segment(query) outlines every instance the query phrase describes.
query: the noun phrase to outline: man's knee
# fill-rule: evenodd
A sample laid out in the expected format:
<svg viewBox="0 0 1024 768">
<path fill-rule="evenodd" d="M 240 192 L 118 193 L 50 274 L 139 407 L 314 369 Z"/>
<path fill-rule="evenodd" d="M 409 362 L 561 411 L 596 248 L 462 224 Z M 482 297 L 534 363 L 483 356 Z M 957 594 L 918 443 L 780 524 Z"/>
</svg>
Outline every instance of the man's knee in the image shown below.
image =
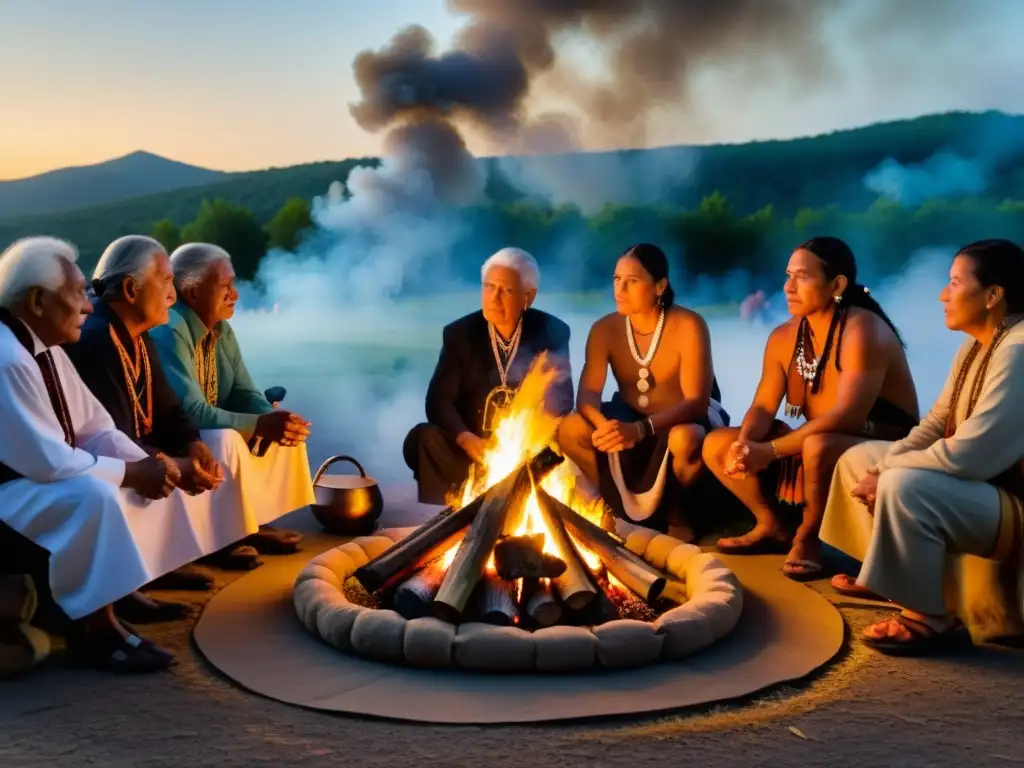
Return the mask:
<svg viewBox="0 0 1024 768">
<path fill-rule="evenodd" d="M 244 452 L 248 452 L 248 446 L 243 435 L 234 429 L 210 429 L 201 431 L 200 436 L 202 441 L 217 458 L 227 457 Z"/>
<path fill-rule="evenodd" d="M 669 432 L 668 447 L 670 454 L 674 457 L 684 458 L 699 457 L 706 434 L 705 430 L 702 426 L 695 424 L 679 424 L 672 427 Z"/>
<path fill-rule="evenodd" d="M 879 500 L 884 496 L 889 499 L 904 501 L 910 494 L 918 498 L 928 496 L 930 491 L 929 476 L 935 474 L 927 470 L 904 468 L 890 468 L 879 475 L 876 495 Z"/>
<path fill-rule="evenodd" d="M 718 466 L 724 463 L 726 453 L 731 445 L 735 442 L 740 431 L 735 428 L 720 428 L 709 433 L 703 438 L 701 454 L 704 462 L 710 466 Z"/>
<path fill-rule="evenodd" d="M 449 436 L 438 426 L 427 423 L 420 423 L 413 427 L 407 435 L 403 444 L 403 456 L 409 468 L 416 471 L 420 462 L 420 457 L 422 453 L 433 456 L 440 455 L 451 450 L 450 446 L 454 438 Z"/>
<path fill-rule="evenodd" d="M 581 447 L 589 446 L 594 429 L 583 416 L 577 412 L 573 412 L 564 417 L 560 422 L 556 432 L 556 442 L 563 453 L 577 453 Z"/>
<path fill-rule="evenodd" d="M 827 433 L 818 433 L 807 436 L 804 440 L 801 449 L 801 459 L 806 472 L 813 472 L 824 469 L 830 465 L 834 467 L 839 458 L 844 453 L 843 446 L 848 442 L 843 436 Z"/>
<path fill-rule="evenodd" d="M 73 503 L 77 502 L 76 506 L 80 509 L 93 511 L 97 514 L 104 515 L 112 513 L 122 514 L 120 510 L 121 496 L 119 487 L 108 481 L 87 475 L 82 475 L 53 483 L 54 490 L 59 490 L 64 499 Z"/>
</svg>

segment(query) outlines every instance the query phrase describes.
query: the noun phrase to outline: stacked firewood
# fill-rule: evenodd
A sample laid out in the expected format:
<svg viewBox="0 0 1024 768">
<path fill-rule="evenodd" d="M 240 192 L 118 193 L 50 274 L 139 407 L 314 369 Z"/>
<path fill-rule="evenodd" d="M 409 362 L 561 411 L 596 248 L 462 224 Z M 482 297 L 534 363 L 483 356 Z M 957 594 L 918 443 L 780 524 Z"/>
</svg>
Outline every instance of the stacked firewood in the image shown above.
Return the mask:
<svg viewBox="0 0 1024 768">
<path fill-rule="evenodd" d="M 432 616 L 453 623 L 471 621 L 536 628 L 557 624 L 599 624 L 619 617 L 622 600 L 611 600 L 608 574 L 647 604 L 655 602 L 667 584 L 665 575 L 625 548 L 619 539 L 586 519 L 539 487 L 539 481 L 562 460 L 548 449 L 460 509 L 446 509 L 355 572 L 355 577 L 367 592 L 374 594 L 381 605 L 389 605 L 408 619 Z M 552 536 L 555 555 L 545 551 L 545 534 L 517 535 L 526 514 L 526 500 L 534 492 L 546 530 Z M 591 571 L 580 553 L 580 546 L 597 555 L 608 575 Z M 454 559 L 445 556 L 456 546 Z"/>
</svg>

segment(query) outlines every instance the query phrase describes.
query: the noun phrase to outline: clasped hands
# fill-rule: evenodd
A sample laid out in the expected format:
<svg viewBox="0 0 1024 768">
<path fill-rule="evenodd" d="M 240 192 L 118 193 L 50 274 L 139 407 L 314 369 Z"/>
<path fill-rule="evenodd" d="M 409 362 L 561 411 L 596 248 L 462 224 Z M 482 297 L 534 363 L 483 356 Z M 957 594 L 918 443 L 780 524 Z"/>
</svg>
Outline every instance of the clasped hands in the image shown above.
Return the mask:
<svg viewBox="0 0 1024 768">
<path fill-rule="evenodd" d="M 725 475 L 729 477 L 746 477 L 756 475 L 765 470 L 777 457 L 771 443 L 748 441 L 742 438 L 733 442 L 727 451 L 724 470 Z"/>
<path fill-rule="evenodd" d="M 198 441 L 190 444 L 186 456 L 179 458 L 172 458 L 163 453 L 158 453 L 154 456 L 166 466 L 162 496 L 167 497 L 176 487 L 190 495 L 196 495 L 217 489 L 224 479 L 224 471 L 206 444 Z"/>
<path fill-rule="evenodd" d="M 867 507 L 872 512 L 876 500 L 879 472 L 876 468 L 870 468 L 867 473 L 854 488 L 851 492 L 851 495 Z"/>
<path fill-rule="evenodd" d="M 643 421 L 624 422 L 612 419 L 608 419 L 597 426 L 591 437 L 593 448 L 603 453 L 612 453 L 630 449 L 643 439 L 647 435 Z"/>
</svg>

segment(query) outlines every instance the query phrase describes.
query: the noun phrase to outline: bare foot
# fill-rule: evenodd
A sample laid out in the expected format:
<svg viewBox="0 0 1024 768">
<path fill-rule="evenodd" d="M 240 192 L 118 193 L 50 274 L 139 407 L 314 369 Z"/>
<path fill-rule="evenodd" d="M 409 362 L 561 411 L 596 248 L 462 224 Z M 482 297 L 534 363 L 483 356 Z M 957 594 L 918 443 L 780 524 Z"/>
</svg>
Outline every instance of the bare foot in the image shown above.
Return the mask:
<svg viewBox="0 0 1024 768">
<path fill-rule="evenodd" d="M 762 523 L 758 523 L 747 533 L 740 536 L 723 538 L 718 540 L 717 545 L 719 549 L 752 554 L 776 552 L 780 553 L 786 551 L 787 539 L 786 534 L 780 527 Z"/>
</svg>

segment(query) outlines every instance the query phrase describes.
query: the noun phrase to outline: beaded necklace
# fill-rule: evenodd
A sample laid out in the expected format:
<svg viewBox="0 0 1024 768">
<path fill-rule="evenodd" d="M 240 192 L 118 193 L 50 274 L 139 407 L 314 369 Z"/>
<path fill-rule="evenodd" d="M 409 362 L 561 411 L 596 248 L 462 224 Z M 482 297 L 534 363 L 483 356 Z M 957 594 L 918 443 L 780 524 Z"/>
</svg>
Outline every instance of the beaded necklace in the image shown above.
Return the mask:
<svg viewBox="0 0 1024 768">
<path fill-rule="evenodd" d="M 109 328 L 110 336 L 118 353 L 120 360 L 127 390 L 133 404 L 133 416 L 136 439 L 141 438 L 153 431 L 152 375 L 148 353 L 145 345 L 140 338 L 134 339 L 134 360 L 127 352 L 112 324 Z M 145 407 L 143 407 L 137 388 L 144 374 Z"/>
<path fill-rule="evenodd" d="M 210 405 L 216 406 L 218 398 L 218 382 L 216 358 L 216 338 L 212 330 L 204 337 L 195 356 L 195 370 L 196 376 L 205 398 Z"/>
<path fill-rule="evenodd" d="M 961 396 L 970 368 L 980 352 L 982 346 L 980 342 L 975 341 L 964 360 L 958 372 L 950 399 L 945 431 L 945 437 L 952 437 L 955 433 L 957 425 L 957 420 L 956 416 Z M 1011 325 L 1001 324 L 997 330 L 992 342 L 982 358 L 972 383 L 966 412 L 964 416 L 964 421 L 970 418 L 979 399 L 991 358 L 1000 342 L 1004 339 L 1008 332 L 1020 320 L 1015 320 Z"/>
</svg>

